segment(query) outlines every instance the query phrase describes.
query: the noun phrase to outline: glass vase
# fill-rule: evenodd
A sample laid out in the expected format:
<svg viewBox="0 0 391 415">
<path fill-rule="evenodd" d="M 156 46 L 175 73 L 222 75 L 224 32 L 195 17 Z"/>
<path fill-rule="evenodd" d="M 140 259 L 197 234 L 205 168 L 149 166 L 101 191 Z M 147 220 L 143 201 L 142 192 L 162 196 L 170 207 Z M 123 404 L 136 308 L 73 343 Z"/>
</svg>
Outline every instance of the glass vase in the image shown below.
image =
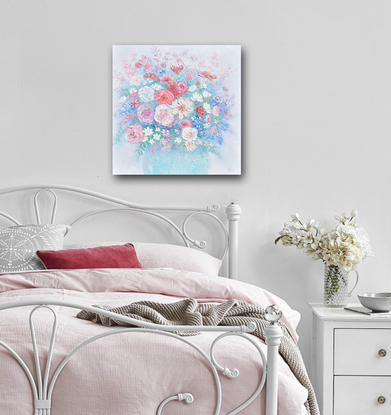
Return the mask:
<svg viewBox="0 0 391 415">
<path fill-rule="evenodd" d="M 348 286 L 348 282 L 349 272 L 341 268 L 336 265 L 331 265 L 325 264 L 324 273 L 324 306 L 331 307 L 345 307 L 347 304 L 352 292 L 358 283 L 359 275 L 357 271 L 353 271 L 356 273 L 356 281 L 352 289 L 349 292 Z"/>
</svg>

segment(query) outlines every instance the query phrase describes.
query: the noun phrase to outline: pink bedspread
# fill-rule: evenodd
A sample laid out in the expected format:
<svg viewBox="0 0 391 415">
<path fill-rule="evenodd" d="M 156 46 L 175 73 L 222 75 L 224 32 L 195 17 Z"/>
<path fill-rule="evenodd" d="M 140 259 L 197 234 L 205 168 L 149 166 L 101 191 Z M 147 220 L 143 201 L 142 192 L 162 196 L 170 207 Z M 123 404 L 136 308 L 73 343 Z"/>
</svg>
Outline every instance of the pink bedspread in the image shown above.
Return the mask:
<svg viewBox="0 0 391 415">
<path fill-rule="evenodd" d="M 160 403 L 169 396 L 187 392 L 193 393 L 195 403 L 171 402 L 165 408 L 162 414 L 214 414 L 216 391 L 211 370 L 200 354 L 183 342 L 169 336 L 133 331 L 103 338 L 89 345 L 76 354 L 65 367 L 54 388 L 52 403 L 52 415 L 78 414 L 97 415 L 155 414 Z M 279 305 L 283 312 L 283 320 L 293 335 L 297 337 L 295 330 L 301 316 L 278 297 L 258 287 L 241 282 L 197 273 L 178 271 L 171 269 L 97 269 L 95 270 L 45 271 L 0 275 L 0 304 L 30 298 L 34 296 L 79 303 L 117 306 L 147 299 L 152 301 L 171 302 L 190 297 L 200 302 L 219 302 L 234 298 L 263 307 L 273 304 Z M 228 413 L 244 402 L 257 388 L 262 371 L 262 365 L 256 348 L 245 340 L 236 336 L 230 336 L 216 345 L 215 358 L 222 367 L 239 368 L 239 378 L 231 379 L 221 376 L 223 395 L 222 414 Z M 6 350 L 0 347 L 0 413 L 18 415 L 32 414 L 32 397 L 30 385 L 23 371 Z M 55 350 L 50 371 L 51 375 L 69 352 L 86 339 L 107 330 L 116 330 L 76 318 L 77 309 L 60 306 L 52 306 L 59 313 Z M 31 306 L 0 311 L 0 340 L 11 346 L 26 363 L 35 376 L 35 371 L 28 322 Z M 307 390 L 301 386 L 281 357 L 279 364 L 279 415 L 306 415 L 304 404 L 307 398 Z M 52 316 L 49 310 L 36 311 L 33 319 L 35 324 L 42 368 L 45 367 L 45 357 L 49 344 Z M 221 333 L 210 332 L 187 338 L 209 354 L 210 343 Z M 242 414 L 265 414 L 263 392 Z M 266 347 L 259 338 L 255 338 L 266 353 Z"/>
</svg>

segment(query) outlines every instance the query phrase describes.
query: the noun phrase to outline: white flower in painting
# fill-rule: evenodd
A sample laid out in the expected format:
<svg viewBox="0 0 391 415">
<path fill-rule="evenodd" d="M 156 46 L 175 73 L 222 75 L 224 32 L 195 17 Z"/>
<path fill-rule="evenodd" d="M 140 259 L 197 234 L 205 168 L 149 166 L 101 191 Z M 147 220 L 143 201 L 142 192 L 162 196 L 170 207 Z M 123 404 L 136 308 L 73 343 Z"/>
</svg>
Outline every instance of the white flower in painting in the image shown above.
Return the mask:
<svg viewBox="0 0 391 415">
<path fill-rule="evenodd" d="M 129 85 L 140 86 L 143 81 L 144 80 L 142 76 L 140 75 L 136 75 L 131 78 L 129 83 L 131 84 Z"/>
<path fill-rule="evenodd" d="M 204 98 L 208 98 L 211 97 L 212 94 L 209 92 L 205 90 L 204 92 L 203 90 L 202 96 L 203 94 Z"/>
<path fill-rule="evenodd" d="M 192 141 L 197 139 L 197 135 L 198 133 L 197 129 L 191 127 L 187 127 L 182 130 L 182 138 L 187 141 Z"/>
<path fill-rule="evenodd" d="M 154 100 L 155 90 L 149 86 L 145 86 L 145 87 L 140 88 L 138 95 L 140 100 L 144 102 L 149 102 Z"/>
<path fill-rule="evenodd" d="M 191 69 L 195 67 L 196 65 L 196 61 L 190 58 L 188 59 L 182 59 L 183 64 L 187 67 Z"/>
<path fill-rule="evenodd" d="M 192 95 L 191 99 L 194 101 L 198 102 L 202 102 L 203 101 L 203 97 L 201 93 L 197 92 L 194 92 Z"/>
<path fill-rule="evenodd" d="M 182 119 L 185 117 L 189 117 L 193 111 L 193 102 L 189 99 L 185 98 L 182 98 L 175 100 L 172 105 L 172 114 L 174 115 L 178 115 L 179 118 Z"/>
<path fill-rule="evenodd" d="M 187 150 L 192 151 L 196 148 L 196 145 L 194 141 L 186 141 L 185 145 Z"/>
<path fill-rule="evenodd" d="M 127 99 L 126 97 L 121 97 L 119 100 L 119 102 L 123 103 L 128 100 Z"/>
<path fill-rule="evenodd" d="M 196 85 L 191 85 L 193 86 L 190 86 L 188 90 L 191 92 L 195 92 L 197 89 Z"/>
<path fill-rule="evenodd" d="M 155 84 L 151 85 L 152 88 L 156 90 L 160 90 L 164 88 L 159 84 L 157 83 L 153 83 Z"/>
<path fill-rule="evenodd" d="M 152 128 L 148 127 L 143 130 L 145 136 L 149 136 L 153 134 L 153 132 Z"/>
<path fill-rule="evenodd" d="M 156 140 L 160 140 L 162 138 L 161 135 L 156 133 L 156 134 L 153 135 L 153 139 Z"/>
<path fill-rule="evenodd" d="M 175 139 L 175 143 L 180 143 L 182 141 L 181 138 L 182 137 L 176 137 Z"/>
<path fill-rule="evenodd" d="M 135 88 L 130 88 L 128 91 L 128 92 L 130 95 L 135 94 L 137 94 L 137 89 Z"/>
<path fill-rule="evenodd" d="M 204 110 L 209 114 L 212 113 L 212 109 L 210 104 L 208 103 L 204 103 L 203 106 Z"/>
<path fill-rule="evenodd" d="M 207 84 L 205 83 L 203 83 L 200 85 L 201 89 L 206 89 L 207 88 Z"/>
</svg>

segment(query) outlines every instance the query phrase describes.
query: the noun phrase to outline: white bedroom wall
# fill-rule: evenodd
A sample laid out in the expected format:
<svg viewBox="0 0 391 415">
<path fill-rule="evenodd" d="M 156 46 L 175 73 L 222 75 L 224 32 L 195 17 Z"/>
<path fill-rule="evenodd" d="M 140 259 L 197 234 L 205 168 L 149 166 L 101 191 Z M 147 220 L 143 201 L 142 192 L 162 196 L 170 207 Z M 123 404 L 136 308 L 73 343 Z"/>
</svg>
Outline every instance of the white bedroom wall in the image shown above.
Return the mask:
<svg viewBox="0 0 391 415">
<path fill-rule="evenodd" d="M 309 1 L 275 0 L 168 0 L 162 1 L 106 0 L 0 0 L 0 184 L 1 188 L 29 184 L 65 184 L 85 188 L 142 203 L 219 203 L 224 206 L 234 199 L 241 205 L 243 214 L 240 223 L 240 271 L 242 280 L 259 285 L 277 294 L 302 313 L 300 345 L 308 368 L 310 364 L 311 321 L 307 302 L 322 302 L 323 269 L 321 263 L 313 262 L 295 249 L 274 245 L 274 241 L 283 223 L 289 220 L 291 213 L 299 212 L 303 218 L 314 217 L 330 228 L 334 224 L 333 215 L 356 209 L 363 227 L 368 231 L 375 255 L 360 266 L 360 282 L 354 294 L 365 291 L 391 291 L 388 260 L 391 249 L 390 228 L 391 198 L 389 194 L 390 170 L 391 90 L 391 5 L 390 1 L 342 0 Z M 111 47 L 116 44 L 242 44 L 242 175 L 237 177 L 153 177 L 111 176 Z"/>
</svg>

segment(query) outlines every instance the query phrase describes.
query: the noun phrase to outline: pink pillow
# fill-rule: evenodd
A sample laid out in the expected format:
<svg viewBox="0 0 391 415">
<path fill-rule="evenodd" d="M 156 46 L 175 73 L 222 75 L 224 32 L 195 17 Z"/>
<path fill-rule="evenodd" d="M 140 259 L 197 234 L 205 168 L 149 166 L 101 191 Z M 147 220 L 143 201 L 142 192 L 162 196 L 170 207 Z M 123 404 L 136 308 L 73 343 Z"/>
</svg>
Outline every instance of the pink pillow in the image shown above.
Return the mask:
<svg viewBox="0 0 391 415">
<path fill-rule="evenodd" d="M 191 248 L 177 245 L 153 243 L 133 242 L 137 253 L 137 256 L 143 268 L 173 268 L 179 270 L 194 272 L 198 272 L 210 275 L 218 275 L 220 268 L 222 264 L 222 260 L 218 259 L 207 253 Z M 93 248 L 99 246 L 119 245 L 125 242 L 90 242 L 80 244 L 64 245 L 64 249 L 78 249 Z"/>
<path fill-rule="evenodd" d="M 46 269 L 77 269 L 100 268 L 143 268 L 138 259 L 134 246 L 129 243 L 124 245 L 107 246 L 103 246 L 85 249 L 75 249 L 52 251 L 37 250 L 37 255 L 44 265 Z"/>
</svg>

